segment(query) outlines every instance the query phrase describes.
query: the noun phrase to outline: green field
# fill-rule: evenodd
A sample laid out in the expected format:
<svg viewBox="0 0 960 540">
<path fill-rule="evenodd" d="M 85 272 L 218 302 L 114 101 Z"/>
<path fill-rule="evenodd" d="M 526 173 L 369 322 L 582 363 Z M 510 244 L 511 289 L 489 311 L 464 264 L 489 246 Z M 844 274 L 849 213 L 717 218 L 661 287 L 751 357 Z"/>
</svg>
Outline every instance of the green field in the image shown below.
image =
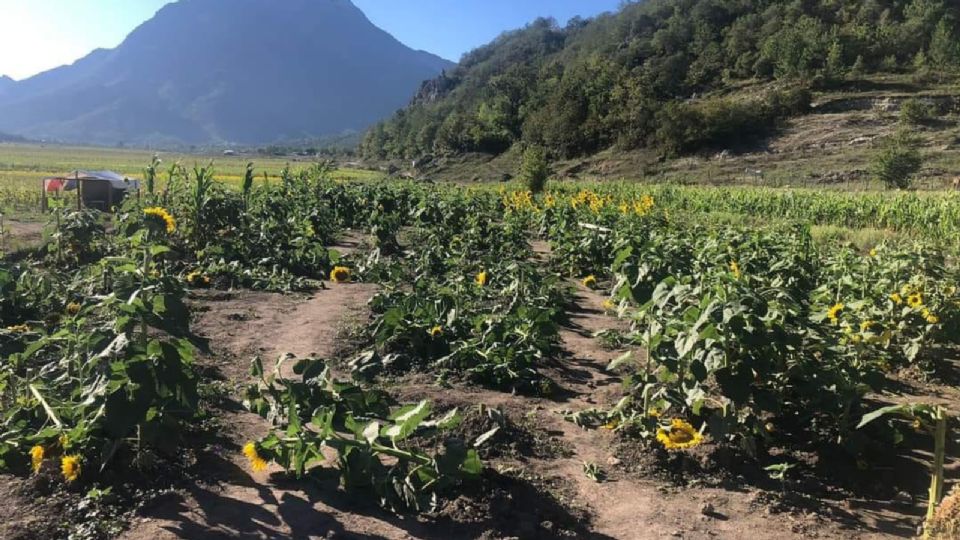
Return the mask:
<svg viewBox="0 0 960 540">
<path fill-rule="evenodd" d="M 287 166 L 294 170 L 305 168 L 318 160 L 304 157 L 277 157 L 257 155 L 242 155 L 194 154 L 106 148 L 16 144 L 0 144 L 0 211 L 26 213 L 38 208 L 41 192 L 41 180 L 46 177 L 66 174 L 75 170 L 110 170 L 135 178 L 143 178 L 145 169 L 156 154 L 161 160 L 161 181 L 170 166 L 178 162 L 189 169 L 196 165 L 204 166 L 213 162 L 217 180 L 228 184 L 238 182 L 242 179 L 248 163 L 254 163 L 258 180 L 263 178 L 265 172 L 270 179 L 278 179 L 282 170 Z M 376 178 L 380 173 L 356 169 L 340 169 L 334 174 L 334 178 L 344 180 L 360 180 Z"/>
</svg>

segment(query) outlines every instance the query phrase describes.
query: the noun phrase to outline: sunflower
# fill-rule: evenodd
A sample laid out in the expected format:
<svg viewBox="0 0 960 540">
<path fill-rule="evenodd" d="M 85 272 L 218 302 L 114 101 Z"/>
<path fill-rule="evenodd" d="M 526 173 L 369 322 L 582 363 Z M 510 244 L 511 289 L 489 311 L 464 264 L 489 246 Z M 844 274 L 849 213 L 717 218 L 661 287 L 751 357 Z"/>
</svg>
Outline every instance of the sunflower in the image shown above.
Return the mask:
<svg viewBox="0 0 960 540">
<path fill-rule="evenodd" d="M 144 209 L 144 215 L 149 219 L 162 223 L 167 233 L 170 234 L 174 233 L 176 229 L 176 221 L 168 211 L 161 207 L 152 207 Z"/>
<path fill-rule="evenodd" d="M 437 325 L 430 329 L 428 332 L 431 337 L 435 337 L 442 336 L 443 334 L 443 330 L 441 326 Z"/>
<path fill-rule="evenodd" d="M 29 333 L 31 330 L 29 326 L 21 324 L 22 325 L 18 325 L 10 326 L 6 327 L 6 330 L 12 333 L 18 333 L 22 334 L 25 333 Z"/>
<path fill-rule="evenodd" d="M 663 444 L 666 449 L 671 450 L 679 450 L 692 448 L 700 445 L 703 441 L 703 435 L 687 422 L 680 419 L 672 419 L 670 427 L 662 427 L 658 429 L 656 437 L 659 442 Z"/>
<path fill-rule="evenodd" d="M 839 317 L 842 313 L 846 306 L 842 303 L 837 303 L 828 310 L 827 315 L 831 322 L 835 324 L 838 322 Z"/>
<path fill-rule="evenodd" d="M 617 309 L 617 306 L 615 302 L 611 299 L 607 299 L 602 302 L 602 307 L 607 311 L 613 311 Z"/>
<path fill-rule="evenodd" d="M 869 253 L 870 257 L 874 258 L 877 257 L 878 253 L 878 251 L 876 248 L 872 248 Z"/>
<path fill-rule="evenodd" d="M 330 276 L 331 280 L 335 283 L 345 283 L 351 281 L 351 272 L 349 268 L 341 266 L 336 266 L 331 272 Z"/>
<path fill-rule="evenodd" d="M 890 299 L 897 305 L 901 305 L 903 302 L 903 298 L 899 292 L 894 292 L 894 293 L 890 295 Z"/>
<path fill-rule="evenodd" d="M 33 472 L 35 473 L 39 472 L 41 466 L 45 455 L 45 449 L 41 445 L 36 445 L 31 448 L 30 452 L 32 468 Z"/>
<path fill-rule="evenodd" d="M 935 315 L 927 309 L 925 307 L 922 312 L 922 315 L 928 324 L 939 324 L 939 317 Z"/>
<path fill-rule="evenodd" d="M 860 329 L 861 333 L 872 332 L 876 324 L 874 321 L 869 320 L 861 322 Z"/>
<path fill-rule="evenodd" d="M 249 441 L 243 448 L 242 452 L 249 460 L 251 468 L 254 472 L 261 472 L 267 469 L 268 465 L 265 459 L 262 458 L 259 454 L 255 443 Z"/>
<path fill-rule="evenodd" d="M 590 275 L 582 279 L 582 284 L 586 287 L 591 289 L 595 288 L 597 284 L 597 280 L 594 275 Z"/>
<path fill-rule="evenodd" d="M 736 261 L 731 261 L 729 264 L 729 270 L 733 275 L 735 279 L 739 280 L 742 274 L 739 265 Z"/>
<path fill-rule="evenodd" d="M 76 481 L 79 477 L 81 473 L 81 469 L 80 458 L 77 456 L 66 455 L 61 460 L 61 471 L 66 482 L 70 483 Z"/>
<path fill-rule="evenodd" d="M 79 303 L 71 302 L 66 307 L 66 311 L 68 315 L 74 316 L 78 314 L 81 310 L 81 306 Z"/>
<path fill-rule="evenodd" d="M 919 308 L 923 306 L 923 298 L 920 292 L 909 295 L 907 299 L 907 302 L 910 307 L 915 309 Z"/>
<path fill-rule="evenodd" d="M 488 281 L 488 275 L 486 271 L 482 271 L 477 274 L 475 278 L 475 282 L 478 286 L 482 287 L 486 285 Z"/>
</svg>

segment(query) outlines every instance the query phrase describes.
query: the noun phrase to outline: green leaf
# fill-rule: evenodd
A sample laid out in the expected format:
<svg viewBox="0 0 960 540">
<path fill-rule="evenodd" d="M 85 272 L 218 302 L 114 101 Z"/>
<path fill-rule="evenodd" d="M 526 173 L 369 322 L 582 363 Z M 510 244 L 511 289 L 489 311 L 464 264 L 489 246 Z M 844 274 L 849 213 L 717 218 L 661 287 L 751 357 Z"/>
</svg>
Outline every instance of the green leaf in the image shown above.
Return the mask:
<svg viewBox="0 0 960 540">
<path fill-rule="evenodd" d="M 471 476 L 478 476 L 482 473 L 483 465 L 476 450 L 470 449 L 467 453 L 466 457 L 461 468 L 464 473 Z"/>
<path fill-rule="evenodd" d="M 371 421 L 364 430 L 362 434 L 364 438 L 369 444 L 373 444 L 378 438 L 380 433 L 380 423 L 376 421 Z"/>
<path fill-rule="evenodd" d="M 614 371 L 622 365 L 633 358 L 633 351 L 628 351 L 609 363 L 606 368 L 607 371 Z"/>
<path fill-rule="evenodd" d="M 474 447 L 478 448 L 482 446 L 499 432 L 501 428 L 498 426 L 484 433 L 477 437 L 473 444 Z"/>
<path fill-rule="evenodd" d="M 899 414 L 910 410 L 912 406 L 900 404 L 902 405 L 894 405 L 881 408 L 864 415 L 856 428 L 859 429 L 873 421 L 883 416 L 890 414 Z"/>
<path fill-rule="evenodd" d="M 395 442 L 402 440 L 410 436 L 419 426 L 422 421 L 430 415 L 432 407 L 429 401 L 424 400 L 416 405 L 404 407 L 390 418 L 396 423 L 384 430 L 384 435 L 388 437 Z"/>
</svg>

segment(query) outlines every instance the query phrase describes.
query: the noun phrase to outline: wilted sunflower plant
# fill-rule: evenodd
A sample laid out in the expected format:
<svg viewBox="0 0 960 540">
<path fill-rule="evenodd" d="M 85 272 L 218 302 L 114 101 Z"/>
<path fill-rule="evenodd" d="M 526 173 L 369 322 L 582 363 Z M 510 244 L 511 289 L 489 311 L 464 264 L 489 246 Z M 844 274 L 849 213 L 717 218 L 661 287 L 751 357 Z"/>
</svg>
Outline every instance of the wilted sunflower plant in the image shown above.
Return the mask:
<svg viewBox="0 0 960 540">
<path fill-rule="evenodd" d="M 28 457 L 34 470 L 41 473 L 47 460 L 60 459 L 63 479 L 72 483 L 95 477 L 113 462 L 146 463 L 151 452 L 174 452 L 180 435 L 197 413 L 197 382 L 192 366 L 193 348 L 187 340 L 186 310 L 182 302 L 183 290 L 180 281 L 166 271 L 169 236 L 177 230 L 174 217 L 162 208 L 149 208 L 138 214 L 127 214 L 128 226 L 118 229 L 129 234 L 120 239 L 114 249 L 128 254 L 105 257 L 92 267 L 93 272 L 76 274 L 60 287 L 87 291 L 85 306 L 71 301 L 58 319 L 3 363 L 2 418 L 7 427 L 0 439 L 0 466 L 14 466 Z"/>
<path fill-rule="evenodd" d="M 339 471 L 342 486 L 349 491 L 372 492 L 383 507 L 396 511 L 424 511 L 432 509 L 446 490 L 479 475 L 483 467 L 476 450 L 460 439 L 448 438 L 439 449 L 418 448 L 416 440 L 436 432 L 443 432 L 459 425 L 461 418 L 456 409 L 436 418 L 430 403 L 426 401 L 397 408 L 385 393 L 334 380 L 325 361 L 314 359 L 296 360 L 292 368 L 293 379 L 281 375 L 283 364 L 291 359 L 283 356 L 271 373 L 266 373 L 260 359 L 254 360 L 251 372 L 260 382 L 248 388 L 245 403 L 250 410 L 272 421 L 276 430 L 262 440 L 249 442 L 243 450 L 254 472 L 264 471 L 272 461 L 298 477 L 309 475 L 329 461 L 324 449 L 329 448 L 336 452 L 335 464 Z"/>
</svg>

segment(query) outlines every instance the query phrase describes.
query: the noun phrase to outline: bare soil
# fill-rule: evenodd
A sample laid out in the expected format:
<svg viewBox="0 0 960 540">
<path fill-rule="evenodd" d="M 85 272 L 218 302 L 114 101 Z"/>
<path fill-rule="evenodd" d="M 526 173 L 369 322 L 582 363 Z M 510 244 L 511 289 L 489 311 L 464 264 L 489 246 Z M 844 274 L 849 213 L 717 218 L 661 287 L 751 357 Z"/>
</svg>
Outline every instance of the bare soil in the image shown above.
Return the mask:
<svg viewBox="0 0 960 540">
<path fill-rule="evenodd" d="M 44 223 L 37 221 L 7 218 L 3 221 L 3 234 L 0 238 L 0 253 L 9 253 L 32 248 L 39 246 L 42 242 Z"/>
</svg>

